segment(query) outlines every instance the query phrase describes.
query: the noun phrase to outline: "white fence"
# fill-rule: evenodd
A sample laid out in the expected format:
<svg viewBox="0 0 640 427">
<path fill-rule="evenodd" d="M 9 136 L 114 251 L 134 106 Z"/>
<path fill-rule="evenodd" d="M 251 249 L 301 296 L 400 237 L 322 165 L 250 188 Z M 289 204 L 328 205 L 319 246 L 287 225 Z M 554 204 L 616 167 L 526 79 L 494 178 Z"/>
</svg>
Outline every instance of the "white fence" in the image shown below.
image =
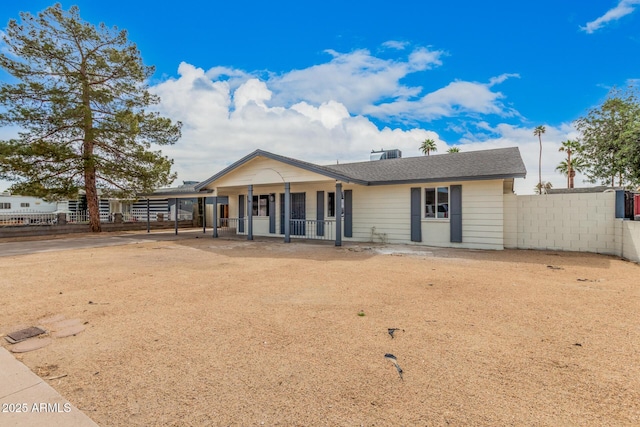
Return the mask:
<svg viewBox="0 0 640 427">
<path fill-rule="evenodd" d="M 20 212 L 13 212 L 9 213 L 0 213 L 0 226 L 19 226 L 42 225 L 52 225 L 58 223 L 60 213 L 42 213 Z M 73 212 L 66 212 L 66 223 L 71 224 L 89 224 L 89 211 L 75 211 Z M 147 222 L 147 213 L 146 209 L 141 209 L 122 214 L 122 222 Z M 149 219 L 152 222 L 165 220 L 169 220 L 169 213 L 164 213 L 150 212 Z M 104 212 L 100 212 L 100 221 L 104 223 L 115 222 L 116 218 L 115 214 L 111 214 Z M 186 213 L 179 213 L 178 220 L 191 220 L 193 215 Z"/>
<path fill-rule="evenodd" d="M 0 214 L 0 226 L 11 226 L 34 225 L 49 225 L 57 223 L 57 213 L 43 213 L 13 212 L 15 213 Z"/>
</svg>

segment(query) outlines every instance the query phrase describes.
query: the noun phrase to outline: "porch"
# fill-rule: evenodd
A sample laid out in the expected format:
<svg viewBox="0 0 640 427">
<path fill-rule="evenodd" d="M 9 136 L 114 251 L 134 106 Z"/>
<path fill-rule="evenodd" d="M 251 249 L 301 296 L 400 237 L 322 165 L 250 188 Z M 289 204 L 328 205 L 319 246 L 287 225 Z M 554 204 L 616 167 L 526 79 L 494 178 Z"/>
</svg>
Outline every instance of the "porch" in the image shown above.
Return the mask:
<svg viewBox="0 0 640 427">
<path fill-rule="evenodd" d="M 244 236 L 251 241 L 255 236 L 280 237 L 287 243 L 294 239 L 335 241 L 336 246 L 341 246 L 343 236 L 348 236 L 344 229 L 345 218 L 342 200 L 342 182 L 331 182 L 269 184 L 226 187 L 218 187 L 213 191 L 219 196 L 207 197 L 204 223 L 217 225 L 213 228 L 213 238 L 224 236 Z"/>
</svg>

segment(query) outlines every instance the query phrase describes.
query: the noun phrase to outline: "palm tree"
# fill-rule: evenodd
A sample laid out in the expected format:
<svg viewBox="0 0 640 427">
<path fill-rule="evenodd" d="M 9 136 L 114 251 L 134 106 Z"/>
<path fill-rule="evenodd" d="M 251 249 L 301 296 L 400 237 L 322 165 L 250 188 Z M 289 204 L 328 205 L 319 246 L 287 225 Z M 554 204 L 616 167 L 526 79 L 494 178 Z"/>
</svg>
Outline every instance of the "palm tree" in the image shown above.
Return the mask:
<svg viewBox="0 0 640 427">
<path fill-rule="evenodd" d="M 459 153 L 460 151 L 461 150 L 457 147 L 453 147 L 449 148 L 447 152 L 450 153 Z"/>
<path fill-rule="evenodd" d="M 437 151 L 437 147 L 435 141 L 431 139 L 425 139 L 419 148 L 422 152 L 424 154 L 428 156 L 429 156 L 431 151 L 435 152 Z"/>
<path fill-rule="evenodd" d="M 543 194 L 547 194 L 548 192 L 552 187 L 552 183 L 548 182 L 542 182 L 538 184 L 537 184 L 534 189 L 535 193 L 540 195 Z"/>
<path fill-rule="evenodd" d="M 571 179 L 567 184 L 572 186 L 567 188 L 574 188 L 573 185 L 574 177 L 576 172 L 582 172 L 586 166 L 586 163 L 582 160 L 578 158 L 571 159 L 570 167 L 566 160 L 561 161 L 558 165 L 555 170 Z M 570 168 L 573 176 L 569 177 L 569 172 Z"/>
<path fill-rule="evenodd" d="M 538 136 L 539 140 L 540 147 L 539 154 L 539 178 L 538 189 L 542 188 L 541 169 L 542 150 L 542 146 L 541 135 L 545 133 L 547 131 L 546 130 L 545 126 L 541 125 L 535 128 L 533 134 L 534 132 L 534 136 Z M 541 192 L 537 194 L 542 194 Z"/>
<path fill-rule="evenodd" d="M 580 143 L 576 140 L 568 140 L 562 142 L 559 151 L 567 153 L 567 159 L 559 164 L 560 165 L 555 169 L 567 176 L 567 188 L 574 188 L 574 179 L 576 171 L 579 172 L 584 168 L 584 162 L 580 159 L 575 157 L 572 159 L 572 154 L 577 154 L 580 148 Z"/>
</svg>

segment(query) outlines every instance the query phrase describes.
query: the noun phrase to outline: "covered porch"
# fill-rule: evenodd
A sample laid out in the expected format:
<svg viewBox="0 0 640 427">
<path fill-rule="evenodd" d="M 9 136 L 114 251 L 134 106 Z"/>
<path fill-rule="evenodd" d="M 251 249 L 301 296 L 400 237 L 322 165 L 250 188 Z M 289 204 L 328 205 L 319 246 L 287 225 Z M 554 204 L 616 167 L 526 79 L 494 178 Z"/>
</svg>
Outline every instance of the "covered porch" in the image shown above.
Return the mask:
<svg viewBox="0 0 640 427">
<path fill-rule="evenodd" d="M 212 238 L 231 235 L 246 236 L 246 240 L 253 240 L 254 236 L 281 237 L 286 244 L 293 239 L 301 239 L 334 241 L 336 246 L 341 246 L 344 233 L 344 212 L 342 198 L 343 192 L 342 183 L 333 181 L 319 181 L 300 183 L 290 182 L 240 186 L 217 187 L 213 190 L 216 195 L 207 198 L 207 223 L 216 225 L 212 231 Z M 221 216 L 223 212 L 227 213 L 226 217 Z M 225 205 L 224 210 L 219 207 Z"/>
</svg>

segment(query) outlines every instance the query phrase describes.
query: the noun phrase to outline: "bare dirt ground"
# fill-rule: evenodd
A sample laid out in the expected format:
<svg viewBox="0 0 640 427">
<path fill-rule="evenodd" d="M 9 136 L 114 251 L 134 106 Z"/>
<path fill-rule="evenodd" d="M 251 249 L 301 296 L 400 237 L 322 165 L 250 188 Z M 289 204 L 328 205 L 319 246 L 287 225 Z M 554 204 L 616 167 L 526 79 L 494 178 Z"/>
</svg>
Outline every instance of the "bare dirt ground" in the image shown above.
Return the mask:
<svg viewBox="0 0 640 427">
<path fill-rule="evenodd" d="M 362 245 L 337 248 L 329 244 L 195 239 L 154 242 L 0 258 L 0 335 L 52 316 L 82 319 L 88 329 L 76 336 L 53 339 L 51 346 L 16 356 L 42 377 L 66 376 L 48 382 L 101 426 L 204 425 L 394 425 L 640 425 L 640 266 L 611 257 L 588 254 L 517 251 L 490 252 Z M 394 354 L 404 374 L 402 379 L 385 354 Z M 392 339 L 387 328 L 399 328 Z"/>
</svg>

